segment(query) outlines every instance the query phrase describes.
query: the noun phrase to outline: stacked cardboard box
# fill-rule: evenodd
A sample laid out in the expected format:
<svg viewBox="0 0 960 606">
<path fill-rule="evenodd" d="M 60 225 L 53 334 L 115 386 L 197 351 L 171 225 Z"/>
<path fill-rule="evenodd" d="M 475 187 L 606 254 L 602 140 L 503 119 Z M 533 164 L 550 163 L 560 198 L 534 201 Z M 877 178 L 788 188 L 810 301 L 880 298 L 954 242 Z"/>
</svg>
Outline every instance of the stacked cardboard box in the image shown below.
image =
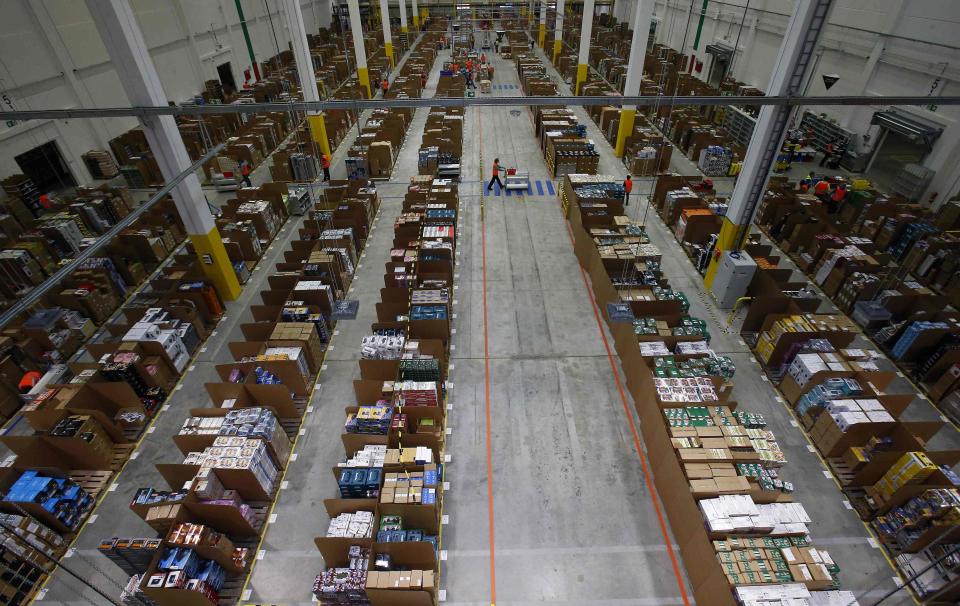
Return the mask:
<svg viewBox="0 0 960 606">
<path fill-rule="evenodd" d="M 885 499 L 891 496 L 904 486 L 911 484 L 920 484 L 938 470 L 938 466 L 934 463 L 923 452 L 908 452 L 903 455 L 884 475 L 873 487 L 878 494 Z"/>
</svg>

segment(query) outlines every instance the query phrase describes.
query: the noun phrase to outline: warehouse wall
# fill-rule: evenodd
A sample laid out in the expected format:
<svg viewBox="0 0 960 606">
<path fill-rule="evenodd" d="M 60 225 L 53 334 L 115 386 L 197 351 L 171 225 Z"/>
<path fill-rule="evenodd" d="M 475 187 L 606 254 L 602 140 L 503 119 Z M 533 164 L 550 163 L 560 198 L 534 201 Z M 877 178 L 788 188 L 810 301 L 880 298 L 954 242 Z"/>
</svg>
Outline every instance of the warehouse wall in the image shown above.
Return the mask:
<svg viewBox="0 0 960 606">
<path fill-rule="evenodd" d="M 50 109 L 130 106 L 84 2 L 77 0 L 4 0 L 0 32 L 0 104 L 7 109 Z M 168 97 L 173 102 L 186 101 L 202 90 L 204 80 L 217 78 L 216 66 L 229 61 L 238 86 L 244 83 L 243 71 L 251 64 L 233 0 L 130 0 Z M 74 176 L 82 183 L 90 178 L 79 156 L 90 149 L 106 149 L 108 140 L 138 125 L 135 118 L 90 119 L 34 121 L 11 125 L 0 122 L 0 178 L 20 172 L 13 157 L 51 140 L 56 141 Z M 289 37 L 279 0 L 242 0 L 256 59 L 260 61 L 288 47 Z M 316 32 L 321 24 L 330 24 L 330 0 L 300 0 L 307 33 Z"/>
<path fill-rule="evenodd" d="M 941 95 L 960 94 L 960 51 L 953 35 L 960 19 L 960 7 L 951 0 L 837 0 L 820 48 L 816 65 L 807 91 L 807 95 Z M 693 48 L 702 2 L 695 0 L 692 13 L 690 0 L 656 0 L 656 14 L 660 21 L 656 41 L 695 55 L 705 64 L 700 76 L 707 78 L 711 58 L 703 50 L 706 44 L 723 41 L 732 46 L 740 35 L 733 76 L 764 90 L 767 85 L 795 0 L 751 0 L 744 19 L 745 0 L 709 0 L 699 50 Z M 944 127 L 945 131 L 923 163 L 938 173 L 926 193 L 939 192 L 938 201 L 946 200 L 960 191 L 960 107 L 905 107 L 901 109 Z M 867 107 L 811 106 L 814 111 L 827 113 L 852 130 L 868 136 L 863 148 L 870 150 L 877 140 L 878 127 L 871 128 L 869 122 L 874 112 L 889 107 L 880 104 Z M 821 75 L 836 73 L 842 78 L 828 91 L 824 88 Z"/>
</svg>

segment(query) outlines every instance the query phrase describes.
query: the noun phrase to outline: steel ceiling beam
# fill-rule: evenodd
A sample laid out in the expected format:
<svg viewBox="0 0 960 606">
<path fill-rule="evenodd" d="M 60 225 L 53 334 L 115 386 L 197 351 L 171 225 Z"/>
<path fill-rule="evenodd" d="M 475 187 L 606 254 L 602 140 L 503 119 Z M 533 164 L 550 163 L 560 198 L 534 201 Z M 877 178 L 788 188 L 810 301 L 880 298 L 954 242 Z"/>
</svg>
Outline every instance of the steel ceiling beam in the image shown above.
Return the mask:
<svg viewBox="0 0 960 606">
<path fill-rule="evenodd" d="M 314 102 L 274 102 L 270 103 L 180 106 L 93 108 L 0 111 L 0 120 L 23 121 L 49 119 L 99 118 L 133 116 L 141 118 L 160 115 L 193 116 L 208 114 L 248 114 L 270 112 L 344 110 L 361 110 L 384 108 L 458 107 L 487 106 L 560 106 L 632 105 L 642 107 L 666 104 L 696 106 L 730 105 L 745 106 L 801 106 L 805 105 L 826 106 L 887 105 L 924 106 L 934 102 L 939 106 L 960 105 L 960 96 L 723 96 L 664 96 L 619 97 L 599 96 L 557 96 L 553 97 L 531 96 L 518 97 L 420 98 L 377 100 L 330 100 Z"/>
</svg>

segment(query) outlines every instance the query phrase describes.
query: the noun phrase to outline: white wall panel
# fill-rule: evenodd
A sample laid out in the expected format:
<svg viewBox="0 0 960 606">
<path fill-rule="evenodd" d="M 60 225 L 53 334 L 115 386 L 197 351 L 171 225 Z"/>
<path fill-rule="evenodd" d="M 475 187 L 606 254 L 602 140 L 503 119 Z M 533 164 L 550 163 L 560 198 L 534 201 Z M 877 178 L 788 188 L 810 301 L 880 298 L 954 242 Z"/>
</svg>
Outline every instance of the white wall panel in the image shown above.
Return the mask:
<svg viewBox="0 0 960 606">
<path fill-rule="evenodd" d="M 131 0 L 131 4 L 138 21 L 148 48 L 152 48 L 170 44 L 183 38 L 183 33 L 178 22 L 175 10 L 172 5 L 173 0 L 165 0 L 161 3 L 154 0 Z"/>
<path fill-rule="evenodd" d="M 23 84 L 35 82 L 58 75 L 60 71 L 56 57 L 49 50 L 41 37 L 36 35 L 38 27 L 24 0 L 4 4 L 4 15 L 0 22 L 0 76 L 2 82 L 1 88 L 7 90 Z"/>
</svg>

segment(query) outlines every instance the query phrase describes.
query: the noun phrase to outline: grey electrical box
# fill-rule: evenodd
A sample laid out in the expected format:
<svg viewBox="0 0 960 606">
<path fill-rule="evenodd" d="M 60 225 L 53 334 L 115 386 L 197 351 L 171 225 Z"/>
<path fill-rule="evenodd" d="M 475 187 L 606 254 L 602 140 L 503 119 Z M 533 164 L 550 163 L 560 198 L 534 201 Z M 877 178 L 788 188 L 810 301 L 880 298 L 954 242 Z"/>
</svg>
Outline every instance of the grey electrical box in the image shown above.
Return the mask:
<svg viewBox="0 0 960 606">
<path fill-rule="evenodd" d="M 729 309 L 733 308 L 737 300 L 744 296 L 757 268 L 755 261 L 746 253 L 742 251 L 724 251 L 719 264 L 718 270 L 713 281 L 711 291 L 721 309 Z"/>
</svg>

